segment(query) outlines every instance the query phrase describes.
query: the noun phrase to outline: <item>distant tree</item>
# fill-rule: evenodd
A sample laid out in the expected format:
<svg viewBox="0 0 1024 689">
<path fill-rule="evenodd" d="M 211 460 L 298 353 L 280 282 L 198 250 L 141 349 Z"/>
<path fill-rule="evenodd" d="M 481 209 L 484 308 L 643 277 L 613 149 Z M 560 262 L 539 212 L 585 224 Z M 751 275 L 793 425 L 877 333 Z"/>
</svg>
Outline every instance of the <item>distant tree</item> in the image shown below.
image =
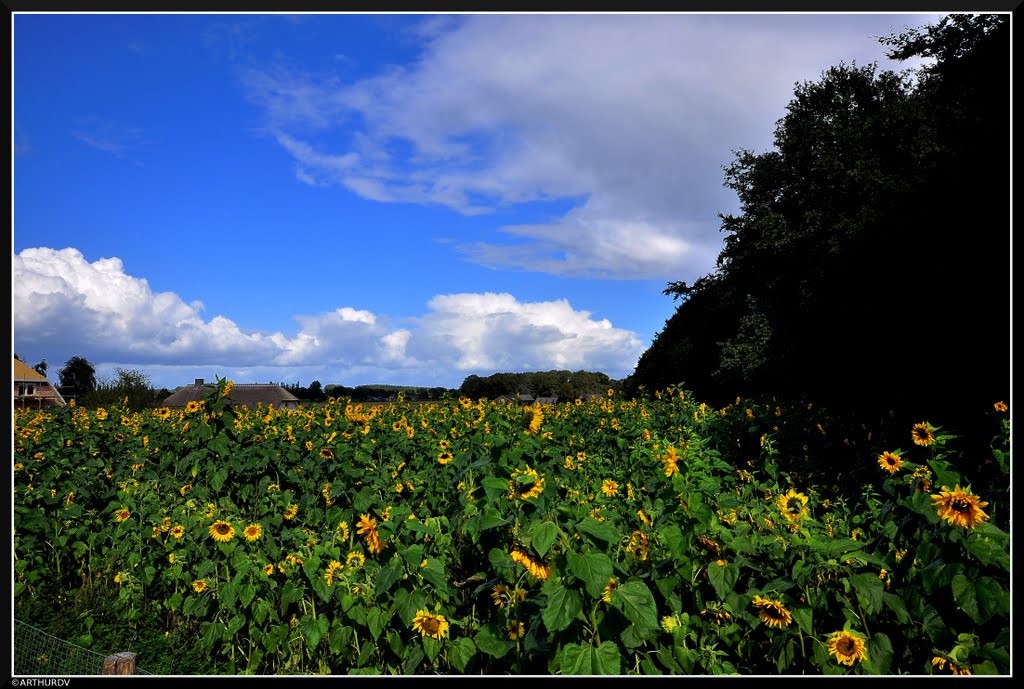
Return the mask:
<svg viewBox="0 0 1024 689">
<path fill-rule="evenodd" d="M 96 372 L 94 367 L 86 358 L 79 356 L 73 356 L 65 362 L 64 366 L 58 373 L 61 386 L 72 389 L 76 395 L 85 396 L 96 390 L 97 386 Z"/>
<path fill-rule="evenodd" d="M 153 407 L 156 402 L 156 395 L 151 385 L 148 375 L 141 371 L 133 369 L 129 370 L 116 367 L 114 379 L 102 379 L 93 391 L 83 396 L 83 405 L 89 407 L 119 405 L 123 405 L 125 409 L 137 411 Z"/>
<path fill-rule="evenodd" d="M 321 402 L 326 399 L 326 395 L 323 390 L 320 381 L 314 379 L 307 388 L 307 394 L 309 399 L 315 402 Z"/>
<path fill-rule="evenodd" d="M 33 367 L 34 370 L 45 377 L 47 373 L 48 365 L 44 358 Z"/>
</svg>

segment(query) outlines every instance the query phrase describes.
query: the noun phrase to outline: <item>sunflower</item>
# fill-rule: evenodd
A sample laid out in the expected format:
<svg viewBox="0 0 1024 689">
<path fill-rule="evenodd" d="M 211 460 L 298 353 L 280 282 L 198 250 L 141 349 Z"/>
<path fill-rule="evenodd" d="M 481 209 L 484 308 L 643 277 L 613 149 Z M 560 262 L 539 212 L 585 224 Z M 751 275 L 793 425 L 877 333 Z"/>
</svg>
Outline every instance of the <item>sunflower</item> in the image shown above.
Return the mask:
<svg viewBox="0 0 1024 689">
<path fill-rule="evenodd" d="M 332 560 L 328 566 L 324 576 L 328 586 L 333 585 L 335 573 L 343 568 L 343 566 L 341 562 L 337 560 Z"/>
<path fill-rule="evenodd" d="M 516 640 L 523 637 L 525 633 L 524 625 L 520 622 L 516 621 L 511 621 L 507 627 L 509 640 Z"/>
<path fill-rule="evenodd" d="M 235 535 L 235 528 L 229 523 L 222 520 L 216 520 L 209 528 L 209 533 L 214 540 L 221 542 L 227 542 L 233 539 Z"/>
<path fill-rule="evenodd" d="M 937 507 L 939 516 L 950 523 L 963 528 L 974 528 L 990 518 L 981 508 L 990 503 L 980 501 L 979 497 L 970 493 L 970 486 L 965 490 L 956 485 L 953 492 L 943 485 L 940 493 L 931 496 L 933 506 Z"/>
<path fill-rule="evenodd" d="M 185 528 L 181 525 L 176 525 L 171 528 L 169 533 L 173 538 L 177 539 L 181 539 L 185 532 Z"/>
<path fill-rule="evenodd" d="M 757 609 L 758 617 L 769 627 L 782 628 L 789 625 L 792 621 L 792 615 L 784 606 L 781 602 L 764 598 L 756 594 L 751 604 Z"/>
<path fill-rule="evenodd" d="M 994 408 L 997 412 L 1004 412 L 1008 411 L 1008 407 L 1003 401 L 999 401 L 993 404 Z"/>
<path fill-rule="evenodd" d="M 115 517 L 118 522 L 123 522 L 130 518 L 131 514 L 129 510 L 125 509 L 120 509 L 115 512 Z"/>
<path fill-rule="evenodd" d="M 298 504 L 290 504 L 284 513 L 282 517 L 286 520 L 290 520 L 294 518 L 297 514 L 298 510 Z"/>
<path fill-rule="evenodd" d="M 349 569 L 356 569 L 362 567 L 365 562 L 365 556 L 361 553 L 357 551 L 353 551 L 347 554 L 346 565 Z"/>
<path fill-rule="evenodd" d="M 927 447 L 933 444 L 935 440 L 932 427 L 926 422 L 922 422 L 914 425 L 912 431 L 912 438 L 914 443 L 919 446 Z"/>
<path fill-rule="evenodd" d="M 895 473 L 902 467 L 902 461 L 899 455 L 893 452 L 885 451 L 878 457 L 878 463 L 881 469 L 891 474 Z"/>
<path fill-rule="evenodd" d="M 447 635 L 449 624 L 443 615 L 430 614 L 425 610 L 418 610 L 414 618 L 412 625 L 413 631 L 420 632 L 423 637 L 428 637 L 439 640 Z"/>
<path fill-rule="evenodd" d="M 376 520 L 368 514 L 362 514 L 356 525 L 357 526 L 356 531 L 360 536 L 376 530 Z"/>
<path fill-rule="evenodd" d="M 539 431 L 543 422 L 543 414 L 539 405 L 534 405 L 531 412 L 531 416 L 528 423 L 527 434 L 536 435 Z"/>
<path fill-rule="evenodd" d="M 653 523 L 650 517 L 645 514 L 643 510 L 638 510 L 637 515 L 641 522 L 645 524 L 650 527 Z M 628 486 L 628 487 L 632 493 L 632 487 Z"/>
<path fill-rule="evenodd" d="M 545 477 L 541 475 L 534 469 L 527 465 L 525 469 L 515 469 L 512 474 L 509 484 L 509 499 L 520 499 L 525 500 L 537 497 L 544 491 Z"/>
<path fill-rule="evenodd" d="M 866 640 L 859 633 L 844 630 L 832 633 L 828 643 L 828 653 L 836 657 L 837 662 L 852 667 L 855 662 L 864 660 L 867 656 Z"/>
<path fill-rule="evenodd" d="M 193 413 L 198 411 L 201 407 L 199 402 L 195 401 L 189 401 L 186 406 L 186 413 Z"/>
<path fill-rule="evenodd" d="M 619 486 L 617 482 L 613 480 L 606 480 L 602 483 L 601 492 L 607 497 L 613 497 L 618 494 Z"/>
<path fill-rule="evenodd" d="M 678 473 L 678 457 L 676 448 L 670 445 L 666 450 L 666 454 L 662 458 L 664 465 L 664 474 L 666 477 L 670 477 Z"/>
<path fill-rule="evenodd" d="M 791 488 L 786 495 L 780 495 L 777 501 L 777 505 L 784 517 L 791 522 L 797 522 L 803 517 L 809 514 L 809 508 L 807 507 L 808 497 L 802 493 L 798 492 Z"/>
<path fill-rule="evenodd" d="M 494 602 L 497 607 L 504 607 L 508 596 L 508 590 L 506 586 L 502 584 L 493 585 L 491 596 Z"/>
<path fill-rule="evenodd" d="M 941 656 L 934 656 L 931 662 L 932 666 L 942 670 L 948 668 L 953 675 L 972 675 L 972 671 L 968 667 L 960 665 L 950 659 L 945 658 Z"/>
<path fill-rule="evenodd" d="M 649 552 L 649 540 L 647 536 L 639 530 L 634 530 L 626 547 L 626 551 L 630 553 L 634 558 L 642 560 L 647 560 Z"/>
<path fill-rule="evenodd" d="M 197 593 L 201 593 L 207 589 L 207 582 L 203 579 L 198 579 L 193 582 L 192 586 L 193 590 Z"/>
<path fill-rule="evenodd" d="M 544 562 L 534 560 L 524 553 L 514 548 L 510 555 L 511 559 L 520 564 L 534 577 L 545 580 L 549 578 L 551 571 L 550 566 L 543 563 Z"/>
<path fill-rule="evenodd" d="M 447 450 L 442 450 L 438 456 L 438 462 L 443 465 L 450 463 L 453 459 L 453 455 Z"/>
<path fill-rule="evenodd" d="M 267 564 L 264 568 L 263 570 L 265 575 L 270 576 L 274 573 L 275 568 L 273 564 Z"/>
<path fill-rule="evenodd" d="M 262 527 L 258 524 L 250 524 L 244 529 L 243 533 L 247 541 L 254 541 L 259 539 L 262 535 Z"/>
<path fill-rule="evenodd" d="M 698 544 L 710 555 L 716 559 L 721 558 L 721 547 L 715 540 L 702 536 L 698 536 L 697 539 Z"/>
<path fill-rule="evenodd" d="M 607 603 L 611 604 L 611 595 L 612 591 L 618 588 L 617 582 L 615 578 L 610 578 L 602 593 L 602 600 Z"/>
<path fill-rule="evenodd" d="M 715 623 L 719 625 L 728 623 L 732 617 L 730 612 L 717 603 L 709 603 L 705 608 L 701 610 L 700 614 L 708 618 Z"/>
</svg>

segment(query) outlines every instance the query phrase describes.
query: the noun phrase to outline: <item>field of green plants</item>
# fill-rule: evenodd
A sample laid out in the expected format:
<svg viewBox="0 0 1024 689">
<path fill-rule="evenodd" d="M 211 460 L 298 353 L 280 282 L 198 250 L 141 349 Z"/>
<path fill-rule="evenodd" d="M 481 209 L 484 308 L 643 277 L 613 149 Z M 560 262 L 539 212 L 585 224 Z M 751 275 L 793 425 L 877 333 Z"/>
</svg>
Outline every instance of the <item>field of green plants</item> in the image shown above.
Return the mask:
<svg viewBox="0 0 1024 689">
<path fill-rule="evenodd" d="M 738 399 L 726 408 L 710 408 L 679 387 L 640 398 L 521 408 L 462 398 L 429 404 L 354 405 L 343 399 L 293 411 L 231 409 L 221 401 L 232 383 L 219 379 L 217 393 L 184 409 L 61 408 L 14 412 L 14 613 L 17 618 L 98 652 L 137 651 L 139 667 L 157 674 L 914 674 L 1010 674 L 1009 416 L 1005 403 L 992 401 L 992 451 L 985 457 L 964 456 L 952 428 L 848 423 L 810 405 Z"/>
</svg>

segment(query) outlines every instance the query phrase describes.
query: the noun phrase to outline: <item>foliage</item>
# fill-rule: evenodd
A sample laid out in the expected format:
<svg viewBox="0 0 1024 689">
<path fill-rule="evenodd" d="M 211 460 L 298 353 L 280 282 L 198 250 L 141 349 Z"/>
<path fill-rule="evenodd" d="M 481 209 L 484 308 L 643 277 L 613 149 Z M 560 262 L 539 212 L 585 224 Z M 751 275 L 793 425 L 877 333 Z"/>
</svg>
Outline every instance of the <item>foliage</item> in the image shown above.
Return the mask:
<svg viewBox="0 0 1024 689">
<path fill-rule="evenodd" d="M 985 422 L 976 412 L 979 402 L 1008 394 L 1009 348 L 1009 18 L 1005 15 L 948 15 L 935 26 L 884 39 L 894 58 L 929 57 L 935 60 L 916 72 L 879 71 L 875 65 L 839 65 L 826 70 L 819 81 L 800 84 L 775 131 L 774 149 L 763 153 L 741 150 L 725 169 L 725 185 L 738 193 L 740 213 L 720 216 L 725 238 L 716 271 L 693 282 L 671 281 L 665 293 L 683 301 L 639 361 L 624 390 L 629 394 L 680 383 L 716 405 L 736 394 L 802 396 L 871 413 L 946 414 L 961 423 Z"/>
<path fill-rule="evenodd" d="M 66 361 L 64 366 L 59 372 L 60 386 L 74 389 L 76 394 L 84 396 L 96 390 L 97 386 L 96 372 L 94 367 L 86 358 L 79 356 L 73 356 Z"/>
<path fill-rule="evenodd" d="M 990 461 L 963 474 L 952 462 L 959 439 L 942 427 L 850 428 L 815 405 L 744 399 L 714 409 L 678 387 L 627 401 L 610 394 L 594 401 L 522 408 L 461 398 L 436 404 L 359 405 L 343 398 L 296 410 L 231 408 L 222 402 L 230 383 L 221 379 L 207 398 L 184 409 L 59 408 L 14 412 L 14 605 L 18 618 L 70 634 L 84 646 L 118 633 L 118 649 L 139 652 L 139 666 L 183 674 L 1007 674 L 1009 669 L 1009 418 L 1002 402 L 989 412 L 996 436 Z M 823 466 L 846 465 L 843 475 L 829 475 Z M 900 457 L 880 462 L 883 451 Z"/>
<path fill-rule="evenodd" d="M 109 406 L 117 404 L 127 410 L 141 410 L 153 407 L 156 402 L 156 394 L 152 387 L 148 375 L 141 371 L 133 369 L 129 370 L 118 367 L 115 371 L 115 377 L 111 380 L 101 379 L 93 391 L 83 396 L 81 400 L 82 405 L 90 407 L 98 407 Z"/>
<path fill-rule="evenodd" d="M 544 372 L 496 373 L 486 377 L 471 375 L 465 378 L 459 390 L 461 395 L 474 399 L 484 398 L 493 399 L 504 395 L 515 396 L 521 394 L 528 394 L 534 396 L 557 397 L 562 400 L 571 401 L 589 394 L 598 394 L 603 396 L 608 389 L 619 389 L 619 383 L 600 372 L 557 370 Z"/>
</svg>

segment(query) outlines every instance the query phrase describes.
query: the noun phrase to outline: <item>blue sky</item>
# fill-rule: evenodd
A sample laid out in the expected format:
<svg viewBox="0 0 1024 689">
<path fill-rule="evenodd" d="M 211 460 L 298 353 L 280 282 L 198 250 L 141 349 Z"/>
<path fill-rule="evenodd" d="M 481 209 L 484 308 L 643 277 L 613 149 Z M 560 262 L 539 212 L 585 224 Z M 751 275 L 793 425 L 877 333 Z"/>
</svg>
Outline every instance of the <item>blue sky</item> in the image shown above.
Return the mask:
<svg viewBox="0 0 1024 689">
<path fill-rule="evenodd" d="M 661 292 L 671 280 L 692 281 L 712 271 L 723 239 L 717 214 L 736 211 L 735 195 L 723 187 L 723 170 L 738 149 L 770 150 L 773 130 L 798 84 L 843 61 L 901 70 L 913 65 L 890 63 L 876 38 L 934 22 L 936 15 L 870 14 L 176 14 L 14 14 L 13 19 L 13 226 L 12 301 L 14 350 L 31 365 L 46 358 L 53 380 L 67 358 L 84 355 L 107 378 L 118 368 L 143 370 L 155 386 L 173 388 L 199 378 L 354 385 L 380 383 L 456 387 L 468 376 L 507 371 L 592 370 L 623 378 L 677 306 Z"/>
</svg>

